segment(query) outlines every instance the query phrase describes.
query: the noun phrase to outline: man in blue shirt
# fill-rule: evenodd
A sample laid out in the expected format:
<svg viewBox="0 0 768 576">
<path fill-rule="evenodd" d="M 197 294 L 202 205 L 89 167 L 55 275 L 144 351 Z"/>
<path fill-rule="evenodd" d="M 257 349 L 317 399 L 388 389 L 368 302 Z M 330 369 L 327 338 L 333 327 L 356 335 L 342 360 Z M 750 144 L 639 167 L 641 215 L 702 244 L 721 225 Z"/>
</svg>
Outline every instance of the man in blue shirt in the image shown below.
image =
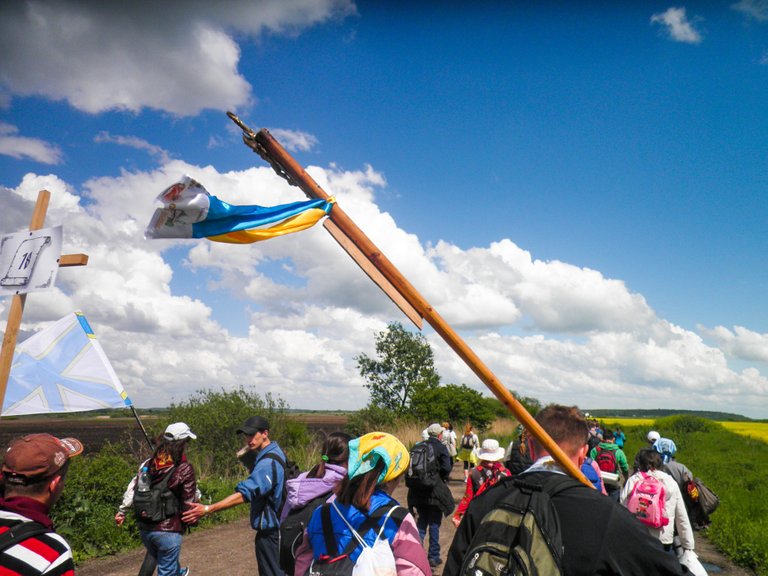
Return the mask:
<svg viewBox="0 0 768 576">
<path fill-rule="evenodd" d="M 255 460 L 249 476 L 237 485 L 233 494 L 211 505 L 196 504 L 184 514 L 184 522 L 187 518 L 194 519 L 247 502 L 250 502 L 250 519 L 252 528 L 256 530 L 255 545 L 259 576 L 285 576 L 279 565 L 279 511 L 282 504 L 284 490 L 286 457 L 277 443 L 269 439 L 269 422 L 261 416 L 252 416 L 236 431 L 245 435 L 248 447 L 251 453 L 255 454 Z"/>
</svg>

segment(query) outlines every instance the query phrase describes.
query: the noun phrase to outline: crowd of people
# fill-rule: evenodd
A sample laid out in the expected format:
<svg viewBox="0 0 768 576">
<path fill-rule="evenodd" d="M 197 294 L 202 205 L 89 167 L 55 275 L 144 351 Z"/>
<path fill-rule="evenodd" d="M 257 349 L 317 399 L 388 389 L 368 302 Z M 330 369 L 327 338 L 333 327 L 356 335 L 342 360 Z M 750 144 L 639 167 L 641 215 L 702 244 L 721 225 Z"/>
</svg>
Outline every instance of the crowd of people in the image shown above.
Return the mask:
<svg viewBox="0 0 768 576">
<path fill-rule="evenodd" d="M 676 443 L 651 430 L 647 446 L 638 452 L 631 471 L 623 449 L 625 437 L 621 430 L 602 430 L 575 407 L 549 405 L 538 413 L 535 420 L 590 482 L 589 486 L 569 476 L 538 439 L 521 428 L 506 450 L 492 437 L 481 441 L 469 423 L 458 437 L 450 422 L 435 422 L 424 428 L 423 439 L 410 450 L 394 435 L 377 431 L 355 438 L 339 431 L 325 437 L 319 461 L 308 471 L 289 478 L 287 456 L 270 434 L 270 424 L 263 416 L 250 416 L 237 431 L 245 440 L 244 460 L 250 472 L 227 497 L 210 504 L 201 504 L 194 471 L 186 456 L 187 446 L 197 437 L 185 422 L 171 423 L 156 441 L 152 456 L 140 464 L 119 505 L 115 520 L 120 526 L 132 508 L 146 552 L 139 576 L 188 576 L 192 569 L 179 565 L 183 534 L 203 517 L 248 502 L 256 562 L 260 576 L 307 575 L 365 574 L 419 576 L 431 574 L 445 561 L 443 576 L 471 576 L 491 571 L 514 573 L 514 562 L 550 562 L 538 573 L 587 574 L 665 574 L 701 573 L 701 564 L 696 564 L 694 530 L 683 493 L 693 477 L 688 467 L 676 461 Z M 74 439 L 35 433 L 12 442 L 2 464 L 4 495 L 0 502 L 0 574 L 67 576 L 74 575 L 73 555 L 65 539 L 56 534 L 49 513 L 63 489 L 70 459 L 83 451 L 82 443 Z M 457 505 L 447 485 L 456 459 L 462 462 L 464 493 Z M 450 549 L 444 555 L 440 543 L 441 520 L 449 515 L 456 530 Z M 403 479 L 408 492 L 405 507 L 393 497 L 393 492 Z M 537 544 L 541 532 L 544 544 Z"/>
</svg>

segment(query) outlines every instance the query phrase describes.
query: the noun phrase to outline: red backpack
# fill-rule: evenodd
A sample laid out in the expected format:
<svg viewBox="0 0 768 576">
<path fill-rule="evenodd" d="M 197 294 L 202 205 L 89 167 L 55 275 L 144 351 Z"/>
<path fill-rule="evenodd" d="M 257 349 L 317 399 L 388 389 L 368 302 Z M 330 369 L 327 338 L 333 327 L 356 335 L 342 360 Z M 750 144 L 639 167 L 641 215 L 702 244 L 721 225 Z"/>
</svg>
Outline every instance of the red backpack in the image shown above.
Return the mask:
<svg viewBox="0 0 768 576">
<path fill-rule="evenodd" d="M 665 491 L 662 482 L 653 476 L 640 471 L 643 479 L 635 484 L 631 492 L 626 505 L 628 510 L 639 520 L 645 524 L 654 528 L 660 528 L 669 524 L 669 519 L 665 514 Z"/>
<path fill-rule="evenodd" d="M 597 450 L 597 454 L 595 460 L 602 472 L 617 473 L 619 468 L 615 453 L 615 450 L 609 450 L 598 447 Z"/>
</svg>

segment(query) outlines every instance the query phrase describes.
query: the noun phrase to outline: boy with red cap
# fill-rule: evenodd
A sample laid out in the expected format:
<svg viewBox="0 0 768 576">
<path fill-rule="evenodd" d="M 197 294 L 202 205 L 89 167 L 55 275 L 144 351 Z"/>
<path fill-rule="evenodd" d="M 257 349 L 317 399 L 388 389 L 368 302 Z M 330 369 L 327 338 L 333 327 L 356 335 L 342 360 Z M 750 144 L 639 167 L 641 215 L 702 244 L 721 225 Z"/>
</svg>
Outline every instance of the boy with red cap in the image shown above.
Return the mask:
<svg viewBox="0 0 768 576">
<path fill-rule="evenodd" d="M 63 537 L 55 533 L 49 512 L 62 493 L 70 459 L 83 451 L 82 443 L 73 438 L 58 439 L 49 434 L 40 433 L 28 435 L 13 441 L 6 452 L 2 468 L 5 496 L 0 501 L 0 568 L 3 574 L 31 576 L 74 576 L 74 566 L 71 549 Z"/>
</svg>

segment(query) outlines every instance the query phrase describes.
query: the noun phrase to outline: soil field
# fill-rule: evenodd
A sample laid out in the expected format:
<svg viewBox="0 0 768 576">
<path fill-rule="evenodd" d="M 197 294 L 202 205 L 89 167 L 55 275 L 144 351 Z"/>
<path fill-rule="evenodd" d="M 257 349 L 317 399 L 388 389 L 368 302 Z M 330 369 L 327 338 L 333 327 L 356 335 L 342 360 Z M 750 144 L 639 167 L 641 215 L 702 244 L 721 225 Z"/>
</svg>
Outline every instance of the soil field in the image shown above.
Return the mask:
<svg viewBox="0 0 768 576">
<path fill-rule="evenodd" d="M 14 438 L 33 433 L 48 433 L 57 437 L 75 437 L 84 444 L 84 454 L 98 452 L 107 441 L 113 443 L 129 441 L 134 444 L 138 445 L 146 442 L 135 418 L 131 417 L 121 418 L 100 417 L 68 418 L 41 417 L 37 418 L 7 419 L 0 419 L 0 447 L 6 447 Z M 309 414 L 290 415 L 291 417 L 304 423 L 311 432 L 330 432 L 342 429 L 347 421 L 347 415 L 331 414 Z M 150 428 L 156 416 L 141 416 L 145 428 Z"/>
<path fill-rule="evenodd" d="M 57 437 L 74 437 L 80 440 L 84 446 L 84 453 L 98 452 L 107 441 L 114 443 L 129 440 L 139 443 L 145 442 L 143 434 L 134 418 L 42 418 L 27 418 L 16 420 L 0 419 L 0 446 L 6 447 L 14 438 L 33 433 L 48 433 Z M 150 422 L 145 421 L 145 427 Z"/>
</svg>

